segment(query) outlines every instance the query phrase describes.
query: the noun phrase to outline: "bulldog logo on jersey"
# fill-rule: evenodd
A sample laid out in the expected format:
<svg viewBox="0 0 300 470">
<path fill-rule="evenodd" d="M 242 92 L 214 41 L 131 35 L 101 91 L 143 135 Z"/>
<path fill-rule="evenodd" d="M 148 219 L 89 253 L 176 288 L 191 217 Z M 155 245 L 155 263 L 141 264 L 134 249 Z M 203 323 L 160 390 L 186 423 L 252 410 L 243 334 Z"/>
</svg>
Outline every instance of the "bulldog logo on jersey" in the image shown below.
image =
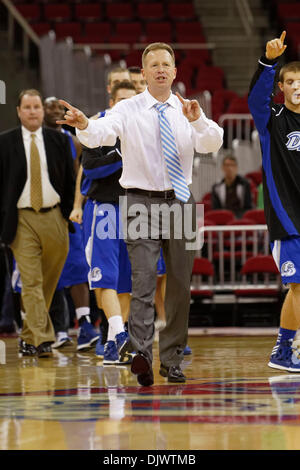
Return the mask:
<svg viewBox="0 0 300 470">
<path fill-rule="evenodd" d="M 283 263 L 281 269 L 281 275 L 284 276 L 293 276 L 296 272 L 296 270 L 293 262 L 289 261 Z"/>
<path fill-rule="evenodd" d="M 100 268 L 96 267 L 92 270 L 90 277 L 91 281 L 97 282 L 97 281 L 101 280 L 102 276 L 102 273 Z"/>
<path fill-rule="evenodd" d="M 300 131 L 293 131 L 287 135 L 288 141 L 286 144 L 286 145 L 289 150 L 296 151 L 300 151 Z"/>
</svg>

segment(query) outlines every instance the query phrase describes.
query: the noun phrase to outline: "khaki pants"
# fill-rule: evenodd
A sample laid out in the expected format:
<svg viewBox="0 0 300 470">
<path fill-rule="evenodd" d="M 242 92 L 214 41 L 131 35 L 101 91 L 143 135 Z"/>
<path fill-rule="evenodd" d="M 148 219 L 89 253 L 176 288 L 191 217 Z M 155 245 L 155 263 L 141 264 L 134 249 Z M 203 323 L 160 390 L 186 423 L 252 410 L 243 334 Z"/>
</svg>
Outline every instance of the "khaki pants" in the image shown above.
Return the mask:
<svg viewBox="0 0 300 470">
<path fill-rule="evenodd" d="M 45 342 L 53 342 L 55 338 L 53 326 L 49 314 L 49 310 L 56 287 L 68 253 L 69 242 L 67 221 L 63 218 L 60 208 L 57 207 L 47 212 L 36 212 L 26 209 L 19 209 L 17 233 L 14 240 L 10 246 L 19 268 L 22 284 L 22 300 L 26 314 L 21 335 L 22 339 L 27 343 L 37 346 Z"/>
</svg>

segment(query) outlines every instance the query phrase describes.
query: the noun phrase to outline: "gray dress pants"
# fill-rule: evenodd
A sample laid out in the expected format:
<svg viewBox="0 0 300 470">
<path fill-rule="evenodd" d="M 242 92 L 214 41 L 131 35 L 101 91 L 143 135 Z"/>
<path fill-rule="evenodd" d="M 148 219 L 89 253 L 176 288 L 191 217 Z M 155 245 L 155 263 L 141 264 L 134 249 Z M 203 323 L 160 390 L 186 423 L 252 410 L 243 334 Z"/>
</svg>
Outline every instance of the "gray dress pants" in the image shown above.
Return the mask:
<svg viewBox="0 0 300 470">
<path fill-rule="evenodd" d="M 195 253 L 195 249 L 187 249 L 187 244 L 196 239 L 194 235 L 196 228 L 196 208 L 193 195 L 186 204 L 176 199 L 167 199 L 150 197 L 146 194 L 138 194 L 128 191 L 121 206 L 124 236 L 127 246 L 132 269 L 132 295 L 131 306 L 128 324 L 130 337 L 134 350 L 144 353 L 152 362 L 152 346 L 154 335 L 154 299 L 156 287 L 157 271 L 157 264 L 162 246 L 166 266 L 167 278 L 165 304 L 166 314 L 166 327 L 159 333 L 159 351 L 161 363 L 167 366 L 179 365 L 183 359 L 183 351 L 187 343 L 189 309 L 190 311 L 190 284 Z M 158 206 L 163 204 L 164 210 L 158 215 Z M 184 212 L 188 209 L 189 216 Z"/>
</svg>

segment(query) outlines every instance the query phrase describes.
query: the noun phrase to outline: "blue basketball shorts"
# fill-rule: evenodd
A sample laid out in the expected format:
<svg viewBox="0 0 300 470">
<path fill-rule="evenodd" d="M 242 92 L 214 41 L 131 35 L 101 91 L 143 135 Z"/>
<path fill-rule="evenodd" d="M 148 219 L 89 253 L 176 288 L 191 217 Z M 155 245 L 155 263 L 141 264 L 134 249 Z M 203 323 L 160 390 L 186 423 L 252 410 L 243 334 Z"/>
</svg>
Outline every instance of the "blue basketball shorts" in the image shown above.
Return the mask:
<svg viewBox="0 0 300 470">
<path fill-rule="evenodd" d="M 283 284 L 300 283 L 300 237 L 294 236 L 296 237 L 291 237 L 281 240 L 277 240 L 270 243 L 273 257 L 281 276 Z"/>
<path fill-rule="evenodd" d="M 86 260 L 85 253 L 83 237 L 83 229 L 81 225 L 73 222 L 75 233 L 69 233 L 69 250 L 68 255 L 59 280 L 57 288 L 58 290 L 67 287 L 88 282 L 88 277 L 89 267 Z"/>
<path fill-rule="evenodd" d="M 100 288 L 108 288 L 116 290 L 119 293 L 127 293 L 131 292 L 131 266 L 128 255 L 127 247 L 122 235 L 122 230 L 120 217 L 119 204 L 114 204 L 102 203 L 88 199 L 85 206 L 83 216 L 84 238 L 86 258 L 89 265 L 89 284 L 91 289 Z"/>
<path fill-rule="evenodd" d="M 166 268 L 165 261 L 164 261 L 162 249 L 161 248 L 160 255 L 160 256 L 157 263 L 157 274 L 158 276 L 162 276 L 162 275 L 166 274 Z"/>
</svg>

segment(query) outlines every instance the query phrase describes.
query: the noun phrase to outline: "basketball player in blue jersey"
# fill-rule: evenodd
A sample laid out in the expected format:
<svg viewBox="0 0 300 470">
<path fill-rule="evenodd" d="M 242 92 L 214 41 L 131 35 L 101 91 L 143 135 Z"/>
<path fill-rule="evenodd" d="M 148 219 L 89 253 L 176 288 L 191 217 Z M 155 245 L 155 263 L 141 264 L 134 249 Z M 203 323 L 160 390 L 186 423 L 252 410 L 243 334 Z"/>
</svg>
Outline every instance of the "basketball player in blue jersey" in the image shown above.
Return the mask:
<svg viewBox="0 0 300 470">
<path fill-rule="evenodd" d="M 90 321 L 90 305 L 89 290 L 87 282 L 88 280 L 88 272 L 89 268 L 86 261 L 83 242 L 82 229 L 79 223 L 74 222 L 75 234 L 69 234 L 69 252 L 62 272 L 58 283 L 57 290 L 61 290 L 65 287 L 69 287 L 71 296 L 75 307 L 76 316 L 79 326 L 79 333 L 77 343 L 77 350 L 86 350 L 94 346 L 99 338 L 99 333 L 96 332 Z M 77 138 L 71 132 L 64 129 L 55 123 L 64 113 L 64 109 L 55 97 L 50 97 L 45 99 L 44 104 L 44 110 L 45 114 L 44 119 L 46 126 L 54 128 L 68 135 L 72 152 L 74 163 L 74 169 L 77 174 L 80 163 L 79 161 L 81 154 L 82 148 Z M 54 347 L 60 347 L 69 342 L 66 332 L 58 332 Z"/>
<path fill-rule="evenodd" d="M 300 360 L 293 347 L 293 341 L 297 330 L 300 326 L 300 217 L 299 213 L 300 195 L 300 61 L 289 62 L 280 69 L 278 85 L 284 96 L 284 104 L 273 104 L 272 99 L 277 64 L 279 58 L 284 52 L 287 47 L 284 43 L 286 32 L 284 31 L 280 37 L 267 42 L 265 55 L 260 58 L 258 68 L 252 80 L 248 101 L 250 110 L 259 133 L 262 152 L 264 207 L 266 219 L 270 236 L 272 253 L 282 278 L 282 282 L 289 285 L 289 289 L 282 307 L 279 332 L 276 344 L 272 351 L 268 367 L 291 372 L 300 372 Z"/>
<path fill-rule="evenodd" d="M 123 347 L 128 341 L 128 335 L 125 331 L 124 321 L 128 316 L 130 303 L 131 281 L 131 268 L 126 245 L 120 233 L 122 229 L 119 225 L 119 197 L 125 194 L 119 183 L 122 171 L 122 161 L 119 141 L 113 147 L 101 147 L 94 149 L 83 149 L 82 164 L 85 178 L 82 191 L 87 195 L 87 201 L 84 208 L 83 222 L 86 253 L 90 268 L 89 275 L 90 288 L 95 290 L 98 306 L 103 309 L 108 321 L 108 334 L 104 349 L 100 339 L 96 346 L 96 355 L 103 358 L 103 365 L 114 365 L 130 361 L 130 357 L 122 354 Z M 110 102 L 111 106 L 124 99 L 130 98 L 136 94 L 134 86 L 130 82 L 126 81 L 116 84 L 112 89 Z M 104 236 L 108 219 L 115 232 L 112 236 Z"/>
</svg>

